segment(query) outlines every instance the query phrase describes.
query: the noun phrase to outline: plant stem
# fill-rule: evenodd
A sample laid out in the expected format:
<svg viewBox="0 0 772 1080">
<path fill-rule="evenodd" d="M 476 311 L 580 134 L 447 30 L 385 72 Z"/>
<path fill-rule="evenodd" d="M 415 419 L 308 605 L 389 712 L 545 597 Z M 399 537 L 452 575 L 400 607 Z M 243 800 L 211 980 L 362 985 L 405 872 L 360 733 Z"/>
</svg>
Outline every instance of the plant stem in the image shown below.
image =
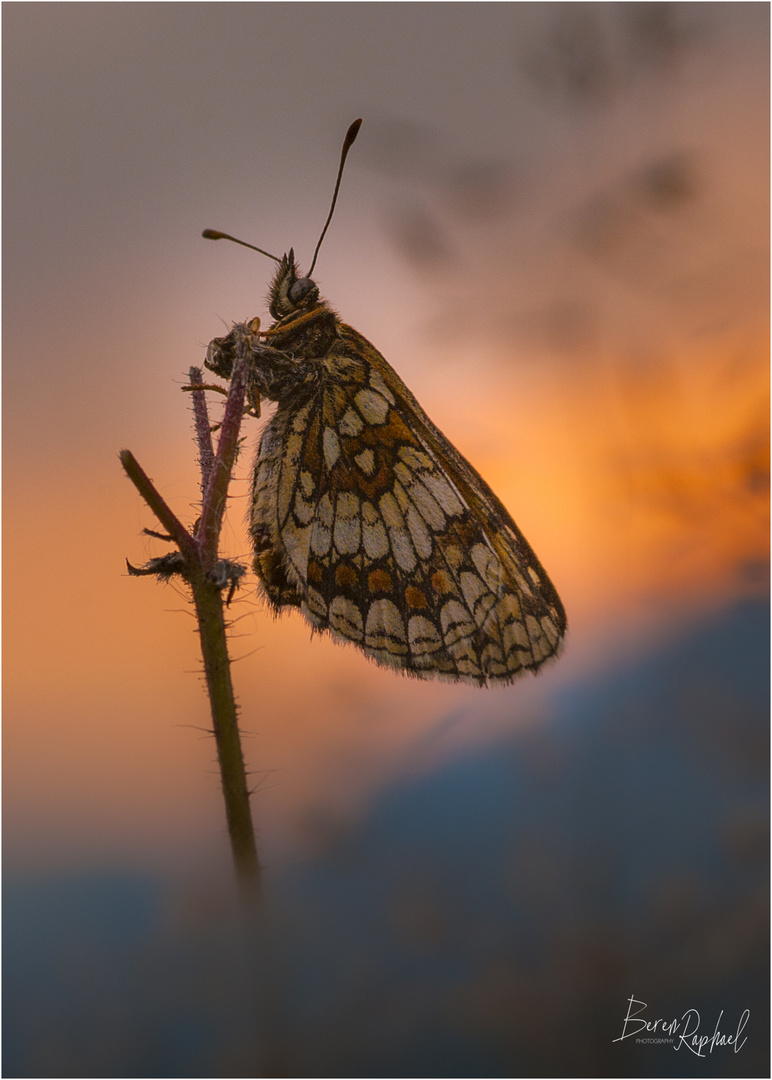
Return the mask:
<svg viewBox="0 0 772 1080">
<path fill-rule="evenodd" d="M 182 555 L 187 559 L 195 557 L 196 541 L 185 528 L 162 497 L 130 451 L 125 450 L 120 452 L 120 459 L 125 471 L 145 501 L 161 523 L 167 530 L 177 544 Z"/>
<path fill-rule="evenodd" d="M 204 492 L 198 534 L 200 545 L 201 560 L 207 569 L 212 569 L 217 558 L 219 538 L 229 485 L 238 452 L 240 426 L 243 417 L 247 382 L 247 358 L 245 342 L 240 338 L 232 375 L 216 453 Z M 204 391 L 192 391 L 194 400 L 199 396 L 204 397 Z M 198 438 L 200 449 L 205 449 Z"/>
<path fill-rule="evenodd" d="M 214 455 L 205 394 L 201 391 L 193 391 L 193 407 L 196 431 L 199 448 L 199 461 L 201 472 L 201 479 L 202 495 L 206 490 L 214 462 Z M 201 369 L 192 366 L 189 370 L 190 384 L 194 386 L 202 384 L 202 374 Z"/>
<path fill-rule="evenodd" d="M 219 538 L 229 482 L 238 451 L 238 437 L 244 405 L 247 378 L 246 357 L 242 348 L 234 366 L 217 453 L 213 454 L 205 396 L 202 390 L 192 390 L 202 478 L 203 499 L 200 521 L 194 536 L 183 526 L 129 450 L 120 454 L 124 469 L 145 501 L 178 546 L 184 564 L 179 571 L 191 587 L 197 619 L 225 805 L 228 830 L 238 885 L 243 900 L 251 904 L 261 897 L 261 873 L 250 806 L 245 766 L 238 726 L 238 714 L 231 677 L 222 591 L 224 578 L 217 570 Z M 191 384 L 200 383 L 200 370 L 192 368 L 190 374 Z"/>
<path fill-rule="evenodd" d="M 153 560 L 143 569 L 128 568 L 131 574 L 154 574 L 163 579 L 179 573 L 191 588 L 197 619 L 233 860 L 244 916 L 242 950 L 252 994 L 257 1075 L 268 1077 L 289 1077 L 287 1036 L 284 1027 L 276 947 L 262 889 L 262 873 L 258 857 L 228 653 L 223 588 L 229 583 L 234 589 L 244 569 L 219 558 L 218 547 L 229 483 L 238 452 L 240 428 L 246 396 L 251 343 L 259 325 L 255 319 L 249 326 L 237 327 L 234 362 L 216 454 L 213 449 L 204 389 L 191 389 L 201 472 L 202 505 L 200 517 L 193 534 L 180 522 L 131 453 L 123 450 L 120 457 L 125 471 L 178 548 L 181 556 L 172 555 Z M 190 385 L 197 388 L 201 382 L 201 370 L 190 368 Z"/>
<path fill-rule="evenodd" d="M 250 902 L 260 898 L 261 888 L 261 869 L 258 858 L 238 722 L 238 716 L 231 676 L 221 589 L 203 571 L 191 577 L 190 581 L 198 624 L 226 812 L 227 823 L 237 880 L 243 899 Z"/>
</svg>

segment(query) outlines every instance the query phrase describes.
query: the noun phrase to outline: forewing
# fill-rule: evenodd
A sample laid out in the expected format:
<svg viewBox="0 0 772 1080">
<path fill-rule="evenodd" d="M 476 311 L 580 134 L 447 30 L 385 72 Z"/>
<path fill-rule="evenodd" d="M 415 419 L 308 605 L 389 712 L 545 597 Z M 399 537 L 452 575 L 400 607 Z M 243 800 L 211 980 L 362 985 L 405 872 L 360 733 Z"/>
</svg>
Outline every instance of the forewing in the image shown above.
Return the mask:
<svg viewBox="0 0 772 1080">
<path fill-rule="evenodd" d="M 440 677 L 477 683 L 508 682 L 525 670 L 534 670 L 558 651 L 566 619 L 553 586 L 506 510 L 476 472 L 435 427 L 383 358 L 356 332 L 343 327 L 349 338 L 345 355 L 325 359 L 330 371 L 316 396 L 280 421 L 260 449 L 253 502 L 253 529 L 267 529 L 298 592 L 301 610 L 315 628 L 354 643 L 377 662 L 419 677 Z"/>
</svg>

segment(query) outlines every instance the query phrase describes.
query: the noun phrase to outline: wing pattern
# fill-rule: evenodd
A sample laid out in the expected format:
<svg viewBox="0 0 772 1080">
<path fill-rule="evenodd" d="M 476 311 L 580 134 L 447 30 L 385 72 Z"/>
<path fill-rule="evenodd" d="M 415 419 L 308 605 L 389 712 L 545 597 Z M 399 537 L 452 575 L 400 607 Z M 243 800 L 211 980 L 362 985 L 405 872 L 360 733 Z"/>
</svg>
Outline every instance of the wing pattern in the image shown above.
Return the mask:
<svg viewBox="0 0 772 1080">
<path fill-rule="evenodd" d="M 507 511 L 481 477 L 436 428 L 384 358 L 358 332 L 340 323 L 340 347 L 319 360 L 319 376 L 302 399 L 280 405 L 263 433 L 254 471 L 250 527 L 256 550 L 255 567 L 273 609 L 296 605 L 315 629 L 356 645 L 376 662 L 418 677 L 439 677 L 476 683 L 506 683 L 557 655 L 567 622 L 554 587 Z"/>
</svg>

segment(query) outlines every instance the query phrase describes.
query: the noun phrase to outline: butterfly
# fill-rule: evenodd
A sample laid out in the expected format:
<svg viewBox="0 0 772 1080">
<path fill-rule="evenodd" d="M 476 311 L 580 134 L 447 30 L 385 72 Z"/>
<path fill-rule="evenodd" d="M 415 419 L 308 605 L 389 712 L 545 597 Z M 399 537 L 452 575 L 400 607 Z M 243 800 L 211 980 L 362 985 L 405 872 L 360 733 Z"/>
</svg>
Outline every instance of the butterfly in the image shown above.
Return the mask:
<svg viewBox="0 0 772 1080">
<path fill-rule="evenodd" d="M 560 597 L 527 541 L 492 489 L 430 419 L 392 367 L 371 343 L 339 317 L 321 296 L 311 274 L 335 205 L 345 157 L 362 121 L 353 123 L 345 139 L 332 205 L 307 277 L 301 274 L 292 249 L 280 259 L 262 251 L 279 264 L 268 294 L 273 325 L 261 333 L 256 322 L 234 326 L 228 335 L 210 342 L 205 366 L 228 379 L 239 347 L 249 346 L 251 391 L 276 403 L 276 409 L 263 430 L 253 468 L 249 515 L 255 572 L 273 612 L 297 608 L 316 632 L 328 632 L 337 640 L 354 644 L 375 662 L 411 676 L 494 685 L 507 684 L 526 671 L 535 671 L 559 652 L 567 623 Z M 236 239 L 209 229 L 206 237 Z"/>
</svg>

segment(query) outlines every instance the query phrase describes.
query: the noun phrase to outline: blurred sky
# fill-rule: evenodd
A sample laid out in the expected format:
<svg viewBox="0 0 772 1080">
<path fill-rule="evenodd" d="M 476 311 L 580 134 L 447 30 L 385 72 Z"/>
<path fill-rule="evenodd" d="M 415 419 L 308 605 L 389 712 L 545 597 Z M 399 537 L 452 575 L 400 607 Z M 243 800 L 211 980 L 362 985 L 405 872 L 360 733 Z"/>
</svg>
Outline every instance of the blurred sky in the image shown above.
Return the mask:
<svg viewBox="0 0 772 1080">
<path fill-rule="evenodd" d="M 768 286 L 768 4 L 300 4 L 15 3 L 4 5 L 5 243 L 4 347 L 5 581 L 4 727 L 6 864 L 16 870 L 131 862 L 169 867 L 227 855 L 194 623 L 181 589 L 126 577 L 124 557 L 136 564 L 167 549 L 140 532 L 157 525 L 119 469 L 117 451 L 130 448 L 181 517 L 195 520 L 198 483 L 185 374 L 228 323 L 261 314 L 272 264 L 253 252 L 200 239 L 203 227 L 221 228 L 279 254 L 293 246 L 306 269 L 327 211 L 343 133 L 357 115 L 365 118 L 315 274 L 324 297 L 386 356 L 440 427 L 493 485 L 535 548 L 565 600 L 570 627 L 565 657 L 541 676 L 498 691 L 416 682 L 376 669 L 355 651 L 314 639 L 298 616 L 273 622 L 248 586 L 233 606 L 235 674 L 249 763 L 261 788 L 254 809 L 270 858 L 294 857 L 316 822 L 351 814 L 383 783 L 499 733 L 502 715 L 537 724 L 549 699 L 739 597 L 758 595 L 765 586 Z M 237 483 L 226 531 L 227 554 L 246 559 L 244 481 Z"/>
</svg>

